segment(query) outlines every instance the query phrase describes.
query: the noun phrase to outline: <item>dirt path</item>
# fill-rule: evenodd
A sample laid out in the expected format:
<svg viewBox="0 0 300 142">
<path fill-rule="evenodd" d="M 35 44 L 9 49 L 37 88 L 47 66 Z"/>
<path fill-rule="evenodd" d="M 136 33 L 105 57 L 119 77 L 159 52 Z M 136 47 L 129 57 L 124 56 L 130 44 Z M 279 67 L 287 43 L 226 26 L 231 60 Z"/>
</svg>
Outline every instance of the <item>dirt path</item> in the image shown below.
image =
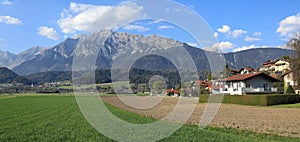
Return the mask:
<svg viewBox="0 0 300 142">
<path fill-rule="evenodd" d="M 261 133 L 266 133 L 275 134 L 283 136 L 300 137 L 300 108 L 281 108 L 267 107 L 247 106 L 228 104 L 222 104 L 217 114 L 210 125 L 211 126 L 225 128 L 223 127 L 231 128 L 235 128 L 243 130 L 247 130 L 256 132 Z M 140 114 L 145 116 L 159 119 L 163 118 L 172 111 L 178 100 L 178 98 L 168 97 L 162 99 L 161 103 L 153 108 L 145 110 L 146 109 L 135 109 L 123 103 L 116 97 L 101 97 L 106 102 L 124 110 Z M 200 117 L 204 110 L 206 104 L 197 104 L 196 108 L 187 123 L 194 124 L 199 124 Z M 187 104 L 183 107 L 191 107 L 191 104 Z M 188 98 L 191 99 L 198 99 L 196 98 Z"/>
</svg>

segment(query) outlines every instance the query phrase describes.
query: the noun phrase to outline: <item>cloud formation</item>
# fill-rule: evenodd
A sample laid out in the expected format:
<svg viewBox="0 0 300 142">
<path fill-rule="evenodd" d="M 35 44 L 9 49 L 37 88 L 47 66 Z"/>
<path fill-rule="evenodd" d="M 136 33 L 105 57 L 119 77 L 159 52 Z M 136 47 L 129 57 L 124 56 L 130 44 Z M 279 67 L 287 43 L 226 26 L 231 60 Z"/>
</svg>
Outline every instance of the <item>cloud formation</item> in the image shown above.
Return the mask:
<svg viewBox="0 0 300 142">
<path fill-rule="evenodd" d="M 227 25 L 223 25 L 222 28 L 217 29 L 218 32 L 223 33 L 229 33 L 230 31 L 230 27 Z"/>
<path fill-rule="evenodd" d="M 235 46 L 235 45 L 228 41 L 222 41 L 224 42 L 220 42 L 213 45 L 213 48 L 220 48 L 223 52 L 229 50 L 229 49 L 233 49 Z"/>
<path fill-rule="evenodd" d="M 114 6 L 105 6 L 99 5 L 101 6 L 86 4 L 82 4 L 71 2 L 69 9 L 65 9 L 61 14 L 61 18 L 57 21 L 63 33 L 68 34 L 73 34 L 77 32 L 75 31 L 83 31 L 94 30 L 92 28 L 99 29 L 100 26 L 103 29 L 113 29 L 121 26 L 125 22 L 129 20 L 132 20 L 140 16 L 143 8 L 138 6 L 134 3 L 130 3 L 113 7 Z M 91 25 L 92 24 L 96 24 L 97 27 L 90 27 Z M 94 23 L 97 22 L 98 20 L 98 23 Z"/>
<path fill-rule="evenodd" d="M 252 37 L 248 36 L 243 40 L 248 41 L 258 41 L 262 39 L 258 37 Z"/>
<path fill-rule="evenodd" d="M 280 33 L 280 36 L 292 36 L 295 32 L 299 32 L 300 30 L 300 13 L 296 14 L 298 15 L 294 15 L 287 17 L 279 23 L 279 26 L 276 31 L 278 33 Z"/>
<path fill-rule="evenodd" d="M 163 26 L 159 26 L 158 29 L 174 29 L 174 27 L 173 26 L 161 25 Z"/>
<path fill-rule="evenodd" d="M 263 34 L 260 32 L 255 32 L 254 31 L 253 36 L 257 36 L 255 37 L 260 36 Z"/>
<path fill-rule="evenodd" d="M 60 38 L 57 32 L 52 28 L 47 27 L 45 26 L 41 26 L 43 27 L 39 27 L 38 30 L 38 34 L 46 37 L 53 40 L 58 40 Z"/>
<path fill-rule="evenodd" d="M 238 30 L 234 30 L 231 34 L 233 38 L 235 38 L 239 37 L 243 34 L 249 33 L 248 32 L 240 29 Z"/>
<path fill-rule="evenodd" d="M 157 24 L 165 21 L 162 19 L 155 19 L 157 20 L 150 21 L 149 24 Z"/>
<path fill-rule="evenodd" d="M 248 33 L 247 31 L 240 29 L 236 29 L 232 31 L 231 32 L 231 28 L 227 25 L 222 25 L 222 27 L 216 30 L 220 33 L 222 33 L 226 35 L 231 38 L 237 38 L 243 35 L 244 34 Z M 218 33 L 217 32 L 213 35 L 216 37 L 218 37 Z"/>
<path fill-rule="evenodd" d="M 233 51 L 233 52 L 237 52 L 245 50 L 253 49 L 258 48 L 269 48 L 269 46 L 257 46 L 253 44 L 249 46 L 243 46 L 239 48 L 235 48 Z"/>
<path fill-rule="evenodd" d="M 0 23 L 10 24 L 13 25 L 17 25 L 22 24 L 22 21 L 19 19 L 14 17 L 8 16 L 0 15 Z"/>
<path fill-rule="evenodd" d="M 216 39 L 219 35 L 217 32 L 214 32 L 214 36 Z"/>
<path fill-rule="evenodd" d="M 4 0 L 0 3 L 3 5 L 13 5 L 13 2 L 12 2 L 8 0 Z"/>
<path fill-rule="evenodd" d="M 193 47 L 198 47 L 199 45 L 197 43 L 189 42 L 187 44 Z"/>
<path fill-rule="evenodd" d="M 0 39 L 0 48 L 2 48 L 6 47 L 6 43 L 7 44 L 5 39 Z"/>
<path fill-rule="evenodd" d="M 143 26 L 137 25 L 127 25 L 123 27 L 123 29 L 128 30 L 135 30 L 141 32 L 149 31 L 150 29 L 151 28 L 147 28 Z"/>
</svg>

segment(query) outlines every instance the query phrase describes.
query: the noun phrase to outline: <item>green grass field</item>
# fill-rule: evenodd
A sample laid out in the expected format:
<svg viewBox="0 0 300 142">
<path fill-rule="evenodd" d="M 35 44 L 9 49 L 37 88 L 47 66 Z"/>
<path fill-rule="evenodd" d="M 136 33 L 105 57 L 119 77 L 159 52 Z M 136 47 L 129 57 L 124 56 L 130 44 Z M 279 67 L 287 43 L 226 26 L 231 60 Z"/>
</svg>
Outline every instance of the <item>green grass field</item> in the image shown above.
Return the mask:
<svg viewBox="0 0 300 142">
<path fill-rule="evenodd" d="M 279 107 L 292 108 L 300 108 L 300 103 L 295 103 L 297 104 L 291 104 L 277 105 L 272 107 Z"/>
<path fill-rule="evenodd" d="M 0 120 L 1 124 L 0 131 L 0 141 L 77 141 L 113 141 L 98 132 L 92 127 L 89 124 L 84 118 L 77 105 L 75 97 L 66 95 L 60 96 L 54 95 L 50 96 L 42 95 L 37 96 L 31 95 L 23 96 L 17 95 L 19 96 L 0 96 Z M 220 141 L 247 141 L 251 142 L 272 141 L 299 141 L 299 139 L 294 138 L 282 137 L 271 135 L 266 135 L 232 129 L 211 128 L 201 129 L 197 126 L 185 125 L 184 126 L 168 138 L 161 140 L 162 141 Z M 120 118 L 133 123 L 149 123 L 155 121 L 155 120 L 131 113 L 126 111 L 120 110 L 112 106 L 107 105 L 111 112 Z"/>
</svg>

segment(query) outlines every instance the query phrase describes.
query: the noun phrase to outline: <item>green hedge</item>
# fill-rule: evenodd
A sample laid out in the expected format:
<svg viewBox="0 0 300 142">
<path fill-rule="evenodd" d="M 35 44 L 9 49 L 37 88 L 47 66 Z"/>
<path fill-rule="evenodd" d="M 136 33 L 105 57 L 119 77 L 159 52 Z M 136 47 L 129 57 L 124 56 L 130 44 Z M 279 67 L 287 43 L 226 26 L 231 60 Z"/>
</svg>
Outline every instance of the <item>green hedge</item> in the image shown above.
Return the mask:
<svg viewBox="0 0 300 142">
<path fill-rule="evenodd" d="M 257 105 L 266 106 L 282 104 L 289 104 L 298 103 L 300 102 L 300 98 L 299 95 L 283 95 L 277 94 L 275 95 L 224 95 L 222 102 L 223 103 L 241 104 L 244 105 Z M 209 96 L 210 95 L 200 95 L 199 98 L 199 102 L 202 103 L 207 103 Z M 212 95 L 211 102 L 213 102 L 217 99 L 220 99 L 220 97 L 212 97 L 217 95 Z"/>
</svg>

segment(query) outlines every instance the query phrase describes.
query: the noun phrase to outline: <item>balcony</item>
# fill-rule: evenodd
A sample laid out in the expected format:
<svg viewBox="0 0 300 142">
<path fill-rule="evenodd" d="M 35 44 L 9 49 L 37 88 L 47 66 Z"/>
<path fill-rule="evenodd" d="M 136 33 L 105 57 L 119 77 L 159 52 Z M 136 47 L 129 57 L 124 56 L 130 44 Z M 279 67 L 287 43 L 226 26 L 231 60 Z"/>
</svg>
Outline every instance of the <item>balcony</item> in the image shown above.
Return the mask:
<svg viewBox="0 0 300 142">
<path fill-rule="evenodd" d="M 267 87 L 269 88 L 242 88 L 242 91 L 246 93 L 249 92 L 277 92 L 277 88 Z"/>
</svg>

